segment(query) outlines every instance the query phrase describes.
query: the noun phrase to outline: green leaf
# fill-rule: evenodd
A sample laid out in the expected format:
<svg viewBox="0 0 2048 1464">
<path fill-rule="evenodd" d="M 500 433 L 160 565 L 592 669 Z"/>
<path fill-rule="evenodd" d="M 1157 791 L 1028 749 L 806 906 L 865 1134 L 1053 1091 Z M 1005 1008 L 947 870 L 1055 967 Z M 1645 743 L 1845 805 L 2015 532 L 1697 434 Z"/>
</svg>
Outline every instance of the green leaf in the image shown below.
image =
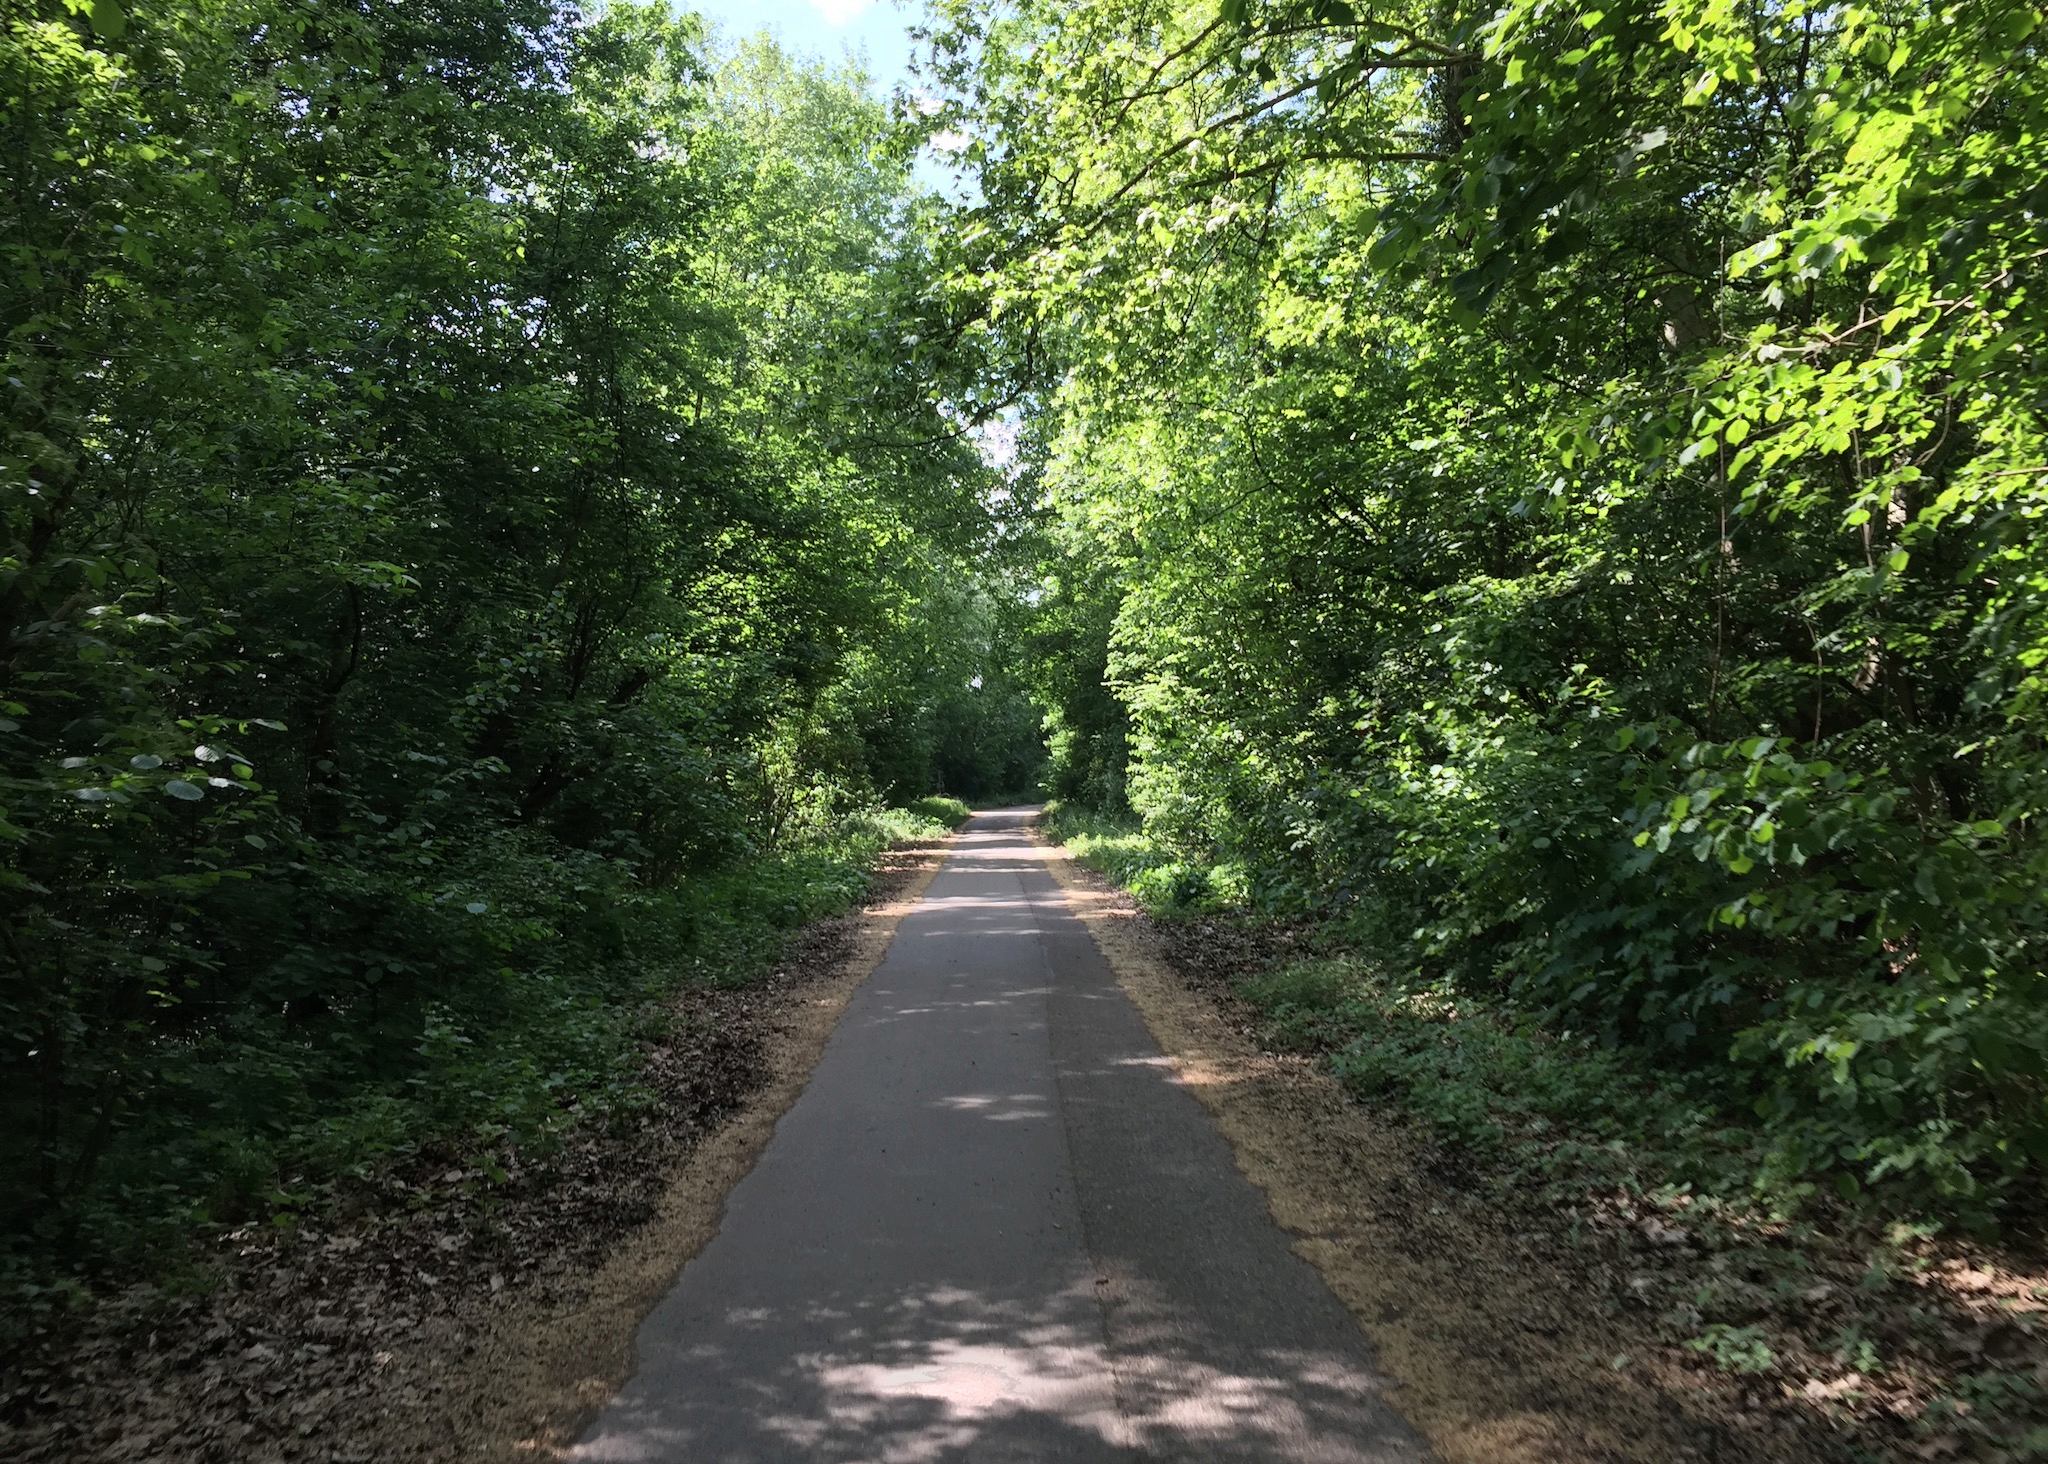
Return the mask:
<svg viewBox="0 0 2048 1464">
<path fill-rule="evenodd" d="M 180 779 L 174 779 L 164 784 L 163 790 L 168 796 L 184 801 L 198 801 L 204 798 L 204 790 L 190 782 Z"/>
<path fill-rule="evenodd" d="M 91 0 L 87 13 L 91 25 L 96 35 L 107 41 L 118 41 L 125 34 L 128 24 L 128 16 L 118 0 Z"/>
<path fill-rule="evenodd" d="M 1415 231 L 1407 224 L 1399 224 L 1381 233 L 1369 247 L 1367 255 L 1369 263 L 1377 270 L 1389 270 L 1406 261 L 1412 253 L 1418 241 Z"/>
</svg>

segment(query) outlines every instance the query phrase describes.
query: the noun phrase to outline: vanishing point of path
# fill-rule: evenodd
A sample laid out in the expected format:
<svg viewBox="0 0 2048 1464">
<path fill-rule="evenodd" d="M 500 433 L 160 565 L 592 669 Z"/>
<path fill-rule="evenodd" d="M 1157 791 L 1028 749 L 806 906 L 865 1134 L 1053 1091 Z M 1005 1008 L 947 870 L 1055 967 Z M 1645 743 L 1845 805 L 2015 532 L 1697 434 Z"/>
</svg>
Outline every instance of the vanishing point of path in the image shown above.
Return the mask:
<svg viewBox="0 0 2048 1464">
<path fill-rule="evenodd" d="M 1045 865 L 1051 852 L 1028 837 L 1034 809 L 982 813 L 963 828 L 924 900 L 904 919 L 882 964 L 854 996 L 807 1086 L 750 1172 L 732 1191 L 720 1230 L 641 1326 L 636 1374 L 588 1430 L 574 1457 L 594 1463 L 766 1464 L 770 1461 L 1215 1461 L 1359 1464 L 1425 1460 L 1426 1451 L 1381 1397 L 1383 1385 L 1352 1316 L 1289 1245 L 1198 1102 L 1182 1088 Z"/>
</svg>

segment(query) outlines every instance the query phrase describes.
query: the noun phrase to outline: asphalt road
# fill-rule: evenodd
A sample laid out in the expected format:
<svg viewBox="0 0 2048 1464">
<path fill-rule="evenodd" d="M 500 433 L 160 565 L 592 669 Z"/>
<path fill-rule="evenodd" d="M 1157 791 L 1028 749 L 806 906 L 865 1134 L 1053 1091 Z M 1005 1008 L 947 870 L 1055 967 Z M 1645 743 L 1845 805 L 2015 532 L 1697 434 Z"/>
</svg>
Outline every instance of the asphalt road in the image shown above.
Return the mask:
<svg viewBox="0 0 2048 1464">
<path fill-rule="evenodd" d="M 1313 1268 L 1296 1256 L 1197 1101 L 1179 1085 L 1026 833 L 1032 809 L 981 813 L 963 829 L 922 903 L 904 919 L 881 966 L 854 996 L 810 1081 L 752 1170 L 732 1191 L 721 1229 L 641 1327 L 637 1372 L 576 1446 L 577 1460 L 733 1464 L 779 1461 L 1198 1461 L 1420 1462 L 1427 1452 L 1386 1404 L 1365 1338 Z"/>
</svg>

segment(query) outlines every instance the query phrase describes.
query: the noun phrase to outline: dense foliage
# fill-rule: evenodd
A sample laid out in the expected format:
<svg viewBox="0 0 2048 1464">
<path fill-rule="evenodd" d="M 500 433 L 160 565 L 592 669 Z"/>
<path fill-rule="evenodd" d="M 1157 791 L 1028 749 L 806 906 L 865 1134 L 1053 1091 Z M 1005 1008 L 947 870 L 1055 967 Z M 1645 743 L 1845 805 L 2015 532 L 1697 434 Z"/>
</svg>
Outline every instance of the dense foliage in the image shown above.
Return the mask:
<svg viewBox="0 0 2048 1464">
<path fill-rule="evenodd" d="M 664 5 L 614 5 L 588 16 L 546 0 L 29 0 L 0 19 L 0 402 L 0 1230 L 16 1279 L 139 1253 L 163 1235 L 297 1201 L 301 1185 L 435 1137 L 484 1154 L 619 1098 L 621 1048 L 645 999 L 688 972 L 744 972 L 779 929 L 851 897 L 881 838 L 933 824 L 883 820 L 883 801 L 1030 783 L 1036 719 L 1001 667 L 1007 624 L 992 486 L 931 359 L 910 360 L 932 201 L 911 182 L 911 148 L 859 77 L 795 65 L 763 42 L 720 55 Z"/>
<path fill-rule="evenodd" d="M 947 259 L 976 331 L 1019 389 L 1054 552 L 1037 641 L 1063 792 L 1135 809 L 1180 862 L 1181 894 L 1345 913 L 1403 982 L 1713 1074 L 1770 1135 L 1754 1178 L 1785 1197 L 1824 1186 L 1992 1212 L 2034 1193 L 2048 1149 L 2048 838 L 2048 554 L 2042 279 L 2048 244 L 2048 84 L 2039 7 L 2002 0 L 1820 6 L 1701 0 L 1512 0 L 1504 6 L 1377 0 L 952 1 L 931 57 L 981 192 Z"/>
<path fill-rule="evenodd" d="M 189 1226 L 294 1205 L 319 1178 L 433 1142 L 530 1143 L 632 1094 L 621 1056 L 653 999 L 683 976 L 745 970 L 788 925 L 851 897 L 878 843 L 961 815 L 918 795 L 1015 796 L 1037 780 L 1043 707 L 1061 796 L 1143 820 L 1129 871 L 1162 904 L 1245 903 L 1342 917 L 1373 954 L 1373 1011 L 1487 1009 L 1492 1028 L 1671 1067 L 1756 1115 L 1745 1172 L 1775 1196 L 1834 1189 L 1994 1216 L 2035 1195 L 2047 1150 L 2048 456 L 2039 278 L 2048 255 L 2048 102 L 2039 7 L 2000 0 L 1831 6 L 1674 0 L 1470 7 L 1410 0 L 944 0 L 923 107 L 894 118 L 858 77 L 793 62 L 765 42 L 721 49 L 666 5 L 525 0 L 23 0 L 0 30 L 0 1155 L 6 1279 L 130 1259 Z M 974 189 L 948 207 L 914 181 L 916 145 L 937 132 L 959 147 Z M 1006 479 L 974 450 L 974 423 L 1014 407 L 1022 457 Z M 1019 521 L 1035 500 L 1043 564 L 1027 563 Z"/>
</svg>

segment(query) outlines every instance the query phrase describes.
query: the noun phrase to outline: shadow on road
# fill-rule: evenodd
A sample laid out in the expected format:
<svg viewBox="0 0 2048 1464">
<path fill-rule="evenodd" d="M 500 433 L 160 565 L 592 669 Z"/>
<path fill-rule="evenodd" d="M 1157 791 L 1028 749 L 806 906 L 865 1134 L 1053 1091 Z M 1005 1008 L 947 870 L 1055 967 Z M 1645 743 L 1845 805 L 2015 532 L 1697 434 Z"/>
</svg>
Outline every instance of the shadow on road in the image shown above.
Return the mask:
<svg viewBox="0 0 2048 1464">
<path fill-rule="evenodd" d="M 1426 1451 L 1387 1404 L 1364 1337 L 1316 1272 L 1296 1256 L 1222 1140 L 1154 1044 L 1024 832 L 1029 810 L 971 822 L 882 966 L 851 1005 L 806 1092 L 730 1202 L 724 1226 L 641 1332 L 641 1369 L 576 1448 L 579 1461 L 760 1464 L 770 1461 L 1015 1461 L 1163 1459 L 1359 1464 L 1423 1460 Z"/>
</svg>

